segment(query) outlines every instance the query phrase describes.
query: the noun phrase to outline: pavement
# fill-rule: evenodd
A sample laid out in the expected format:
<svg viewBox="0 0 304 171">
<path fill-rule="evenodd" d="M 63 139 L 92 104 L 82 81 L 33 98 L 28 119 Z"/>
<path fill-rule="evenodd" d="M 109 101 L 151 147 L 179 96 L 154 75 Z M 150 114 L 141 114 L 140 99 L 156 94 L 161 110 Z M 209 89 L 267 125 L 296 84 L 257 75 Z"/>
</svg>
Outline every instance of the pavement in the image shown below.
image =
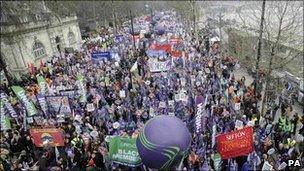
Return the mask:
<svg viewBox="0 0 304 171">
<path fill-rule="evenodd" d="M 236 79 L 241 79 L 241 77 L 245 76 L 246 78 L 245 82 L 246 86 L 247 86 L 253 82 L 253 77 L 248 74 L 246 70 L 247 69 L 241 68 L 240 68 L 236 70 L 235 69 L 233 73 Z M 294 106 L 293 104 L 293 109 L 292 113 L 297 113 L 301 115 L 302 116 L 303 116 L 304 106 L 300 104 L 297 102 L 295 102 Z M 279 117 L 281 116 L 281 109 L 279 109 L 276 114 L 274 120 L 274 122 L 277 122 Z M 261 112 L 261 108 L 262 104 L 260 101 L 258 104 L 260 110 Z M 264 93 L 261 94 L 264 95 Z"/>
</svg>

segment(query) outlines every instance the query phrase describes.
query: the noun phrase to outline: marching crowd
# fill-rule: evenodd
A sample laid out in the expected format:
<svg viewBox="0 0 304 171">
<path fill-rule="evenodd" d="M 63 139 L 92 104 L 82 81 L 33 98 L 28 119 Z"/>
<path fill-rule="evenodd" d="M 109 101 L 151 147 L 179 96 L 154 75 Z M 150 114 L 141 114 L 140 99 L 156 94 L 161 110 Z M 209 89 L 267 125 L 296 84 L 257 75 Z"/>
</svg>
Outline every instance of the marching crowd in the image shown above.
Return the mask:
<svg viewBox="0 0 304 171">
<path fill-rule="evenodd" d="M 76 90 L 70 98 L 70 103 L 73 113 L 59 122 L 55 113 L 44 114 L 41 109 L 32 122 L 25 121 L 23 116 L 24 108 L 9 87 L 2 86 L 0 90 L 7 94 L 11 103 L 19 117 L 10 120 L 12 125 L 10 130 L 1 131 L 1 157 L 0 170 L 125 170 L 144 170 L 142 166 L 134 168 L 114 163 L 107 157 L 108 150 L 107 136 L 115 135 L 136 137 L 139 130 L 147 120 L 156 115 L 175 115 L 184 121 L 189 129 L 193 138 L 189 154 L 183 163 L 183 169 L 192 170 L 261 170 L 265 163 L 277 170 L 283 169 L 294 170 L 295 168 L 287 167 L 288 160 L 302 159 L 303 145 L 304 120 L 302 116 L 294 112 L 291 104 L 281 99 L 275 107 L 269 109 L 265 115 L 259 114 L 259 107 L 262 91 L 254 92 L 254 83 L 247 85 L 245 76 L 238 80 L 234 75 L 234 71 L 239 67 L 237 60 L 221 51 L 220 42 L 210 43 L 210 47 L 206 46 L 206 40 L 196 40 L 193 34 L 185 31 L 183 24 L 178 24 L 172 11 L 164 13 L 169 15 L 168 24 L 175 25 L 174 30 L 176 36 L 181 38 L 183 46 L 178 48 L 187 54 L 173 59 L 170 70 L 156 73 L 150 72 L 146 52 L 150 45 L 163 38 L 166 33 L 159 35 L 155 33 L 151 34 L 151 38 L 142 38 L 134 51 L 133 40 L 127 28 L 116 31 L 125 38 L 122 42 L 109 41 L 114 39 L 115 35 L 112 30 L 107 34 L 100 34 L 101 40 L 86 42 L 81 50 L 71 53 L 65 53 L 59 56 L 54 56 L 51 61 L 46 62 L 35 68 L 18 84 L 26 89 L 27 97 L 33 101 L 39 109 L 36 96 L 40 91 L 36 78 L 37 74 L 44 77 L 48 85 L 48 95 L 60 95 L 61 90 Z M 221 161 L 219 165 L 215 164 L 214 156 L 217 152 L 216 146 L 213 140 L 214 129 L 219 134 L 235 130 L 247 125 L 254 126 L 254 152 L 248 155 Z M 29 132 L 29 128 L 55 128 L 64 130 L 64 147 L 53 148 L 47 144 L 43 147 L 35 147 Z M 95 51 L 104 51 L 110 49 L 117 52 L 119 57 L 109 59 L 96 62 L 91 57 L 91 53 Z M 85 102 L 80 101 L 77 84 L 77 73 L 84 75 L 86 96 Z M 204 100 L 203 113 L 201 119 L 197 122 L 197 110 L 196 99 L 200 95 Z M 94 111 L 87 111 L 87 104 L 93 104 Z M 274 122 L 278 112 L 280 116 L 278 122 Z M 92 131 L 98 132 L 95 136 L 90 135 Z M 172 58 L 168 52 L 164 58 Z M 159 22 L 164 20 L 161 16 Z"/>
</svg>

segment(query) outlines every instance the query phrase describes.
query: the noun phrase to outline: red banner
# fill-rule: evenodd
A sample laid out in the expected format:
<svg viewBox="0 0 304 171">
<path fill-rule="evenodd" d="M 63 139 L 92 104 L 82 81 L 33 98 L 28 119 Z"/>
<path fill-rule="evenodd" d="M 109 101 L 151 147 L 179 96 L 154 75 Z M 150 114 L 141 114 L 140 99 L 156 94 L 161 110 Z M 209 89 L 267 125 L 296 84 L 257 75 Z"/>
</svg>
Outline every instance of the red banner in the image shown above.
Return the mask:
<svg viewBox="0 0 304 171">
<path fill-rule="evenodd" d="M 62 132 L 60 129 L 52 128 L 49 128 L 45 129 L 32 129 L 30 130 L 30 134 L 34 141 L 35 146 L 40 147 L 44 146 L 43 145 L 43 142 L 48 141 L 48 143 L 52 146 L 64 146 L 64 140 Z"/>
<path fill-rule="evenodd" d="M 171 52 L 171 45 L 169 44 L 161 44 L 163 45 L 159 44 L 152 44 L 150 47 L 150 49 L 159 51 L 160 50 L 166 51 L 167 53 Z"/>
<path fill-rule="evenodd" d="M 216 137 L 217 141 L 217 148 L 220 154 L 222 159 L 226 159 L 233 158 L 239 156 L 247 155 L 253 151 L 253 128 L 251 127 L 245 127 L 245 128 L 227 133 L 226 134 L 222 134 Z"/>
<path fill-rule="evenodd" d="M 171 57 L 176 58 L 182 57 L 182 52 L 180 51 L 171 51 L 170 55 L 171 53 Z"/>
</svg>

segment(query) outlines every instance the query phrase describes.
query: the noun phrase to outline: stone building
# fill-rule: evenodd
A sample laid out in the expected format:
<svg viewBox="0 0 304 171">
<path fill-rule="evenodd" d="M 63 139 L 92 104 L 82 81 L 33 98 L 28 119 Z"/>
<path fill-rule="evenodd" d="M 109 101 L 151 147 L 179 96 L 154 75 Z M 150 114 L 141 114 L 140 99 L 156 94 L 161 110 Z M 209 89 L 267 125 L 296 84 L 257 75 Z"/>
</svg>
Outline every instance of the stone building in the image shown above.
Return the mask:
<svg viewBox="0 0 304 171">
<path fill-rule="evenodd" d="M 45 5 L 43 1 L 41 2 L 36 1 L 35 9 L 29 8 L 23 4 L 14 6 L 15 8 L 5 6 L 1 4 L 2 9 L 1 14 L 1 66 L 6 66 L 7 71 L 18 79 L 22 74 L 27 72 L 28 65 L 31 63 L 38 67 L 41 60 L 44 62 L 51 59 L 51 56 L 58 55 L 67 48 L 79 49 L 82 41 L 77 19 L 76 15 L 62 16 L 57 15 L 49 10 Z M 19 8 L 23 9 L 22 15 L 18 10 Z"/>
</svg>

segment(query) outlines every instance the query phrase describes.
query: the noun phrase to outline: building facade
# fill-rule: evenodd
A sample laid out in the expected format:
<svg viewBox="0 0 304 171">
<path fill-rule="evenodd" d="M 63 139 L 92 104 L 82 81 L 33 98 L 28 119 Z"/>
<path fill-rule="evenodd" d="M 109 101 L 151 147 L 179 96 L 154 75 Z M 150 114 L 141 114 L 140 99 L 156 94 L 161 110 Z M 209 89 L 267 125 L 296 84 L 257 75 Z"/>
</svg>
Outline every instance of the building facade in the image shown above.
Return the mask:
<svg viewBox="0 0 304 171">
<path fill-rule="evenodd" d="M 76 15 L 72 16 L 60 17 L 53 15 L 46 8 L 43 13 L 35 14 L 34 18 L 27 16 L 17 16 L 18 22 L 10 23 L 11 15 L 3 14 L 1 16 L 1 26 L 1 61 L 5 62 L 7 71 L 18 79 L 22 74 L 27 72 L 29 63 L 39 67 L 40 61 L 44 62 L 50 60 L 54 55 L 58 55 L 67 48 L 79 49 L 82 42 L 81 35 Z"/>
</svg>

